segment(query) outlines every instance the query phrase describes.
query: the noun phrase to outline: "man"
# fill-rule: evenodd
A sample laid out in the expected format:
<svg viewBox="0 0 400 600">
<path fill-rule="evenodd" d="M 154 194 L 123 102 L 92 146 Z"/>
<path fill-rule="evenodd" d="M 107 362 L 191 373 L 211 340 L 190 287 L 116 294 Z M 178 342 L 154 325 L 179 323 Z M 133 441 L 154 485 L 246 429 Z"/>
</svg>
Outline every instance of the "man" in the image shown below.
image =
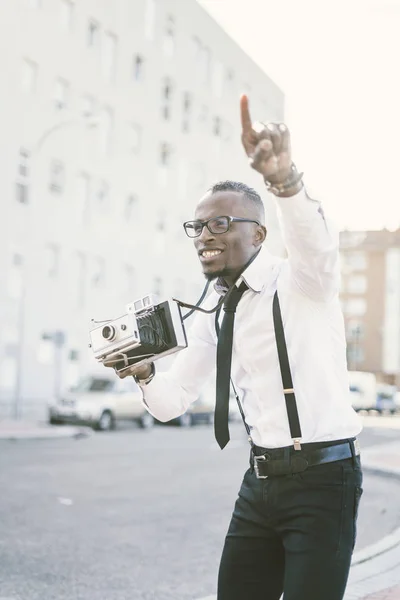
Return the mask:
<svg viewBox="0 0 400 600">
<path fill-rule="evenodd" d="M 278 600 L 284 591 L 284 600 L 342 600 L 345 590 L 354 543 L 358 504 L 362 491 L 362 476 L 356 437 L 360 430 L 360 423 L 349 402 L 344 329 L 338 296 L 339 288 L 338 241 L 324 215 L 320 203 L 308 197 L 300 176 L 292 162 L 289 131 L 284 124 L 252 125 L 246 95 L 241 100 L 242 142 L 252 167 L 258 171 L 276 198 L 289 259 L 284 260 L 271 256 L 262 246 L 266 236 L 262 203 L 257 193 L 243 184 L 224 182 L 213 187 L 198 204 L 194 220 L 185 224 L 186 232 L 192 237 L 206 278 L 216 280 L 215 289 L 206 302 L 210 310 L 226 292 L 225 317 L 215 318 L 215 314 L 197 313 L 190 331 L 188 348 L 181 352 L 168 373 L 155 373 L 154 367 L 131 368 L 128 374 L 133 374 L 142 387 L 145 402 L 150 412 L 160 420 L 167 421 L 184 413 L 215 366 L 218 358 L 217 380 L 216 435 L 221 447 L 228 442 L 226 395 L 232 354 L 232 380 L 238 390 L 252 444 L 251 467 L 245 474 L 226 538 L 219 571 L 218 600 Z M 232 351 L 222 345 L 230 338 L 235 308 L 227 297 L 238 295 Z M 221 329 L 217 348 L 217 326 Z"/>
</svg>

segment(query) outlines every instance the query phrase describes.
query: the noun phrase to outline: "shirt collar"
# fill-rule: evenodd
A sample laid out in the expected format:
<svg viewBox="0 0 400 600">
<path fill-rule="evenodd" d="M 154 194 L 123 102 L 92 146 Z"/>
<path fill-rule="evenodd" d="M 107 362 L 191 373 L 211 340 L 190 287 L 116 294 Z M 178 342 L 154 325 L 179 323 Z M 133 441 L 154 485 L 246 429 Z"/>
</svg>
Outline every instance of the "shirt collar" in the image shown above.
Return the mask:
<svg viewBox="0 0 400 600">
<path fill-rule="evenodd" d="M 237 283 L 238 286 L 243 280 L 251 290 L 257 293 L 259 293 L 265 288 L 272 284 L 275 280 L 277 275 L 277 267 L 283 259 L 282 259 L 271 254 L 265 247 L 261 247 L 260 251 L 256 257 L 242 274 Z M 229 288 L 226 283 L 222 278 L 218 278 L 214 286 L 215 291 L 220 295 L 224 295 Z"/>
</svg>

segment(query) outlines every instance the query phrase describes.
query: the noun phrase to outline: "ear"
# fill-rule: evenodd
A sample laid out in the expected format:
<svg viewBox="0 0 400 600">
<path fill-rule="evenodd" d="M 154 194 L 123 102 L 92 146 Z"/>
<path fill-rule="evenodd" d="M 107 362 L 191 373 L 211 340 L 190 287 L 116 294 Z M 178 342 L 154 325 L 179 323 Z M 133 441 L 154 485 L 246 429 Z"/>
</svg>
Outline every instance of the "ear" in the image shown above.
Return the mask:
<svg viewBox="0 0 400 600">
<path fill-rule="evenodd" d="M 255 246 L 260 246 L 265 240 L 267 236 L 267 231 L 265 227 L 266 226 L 261 225 L 257 227 L 255 235 Z"/>
</svg>

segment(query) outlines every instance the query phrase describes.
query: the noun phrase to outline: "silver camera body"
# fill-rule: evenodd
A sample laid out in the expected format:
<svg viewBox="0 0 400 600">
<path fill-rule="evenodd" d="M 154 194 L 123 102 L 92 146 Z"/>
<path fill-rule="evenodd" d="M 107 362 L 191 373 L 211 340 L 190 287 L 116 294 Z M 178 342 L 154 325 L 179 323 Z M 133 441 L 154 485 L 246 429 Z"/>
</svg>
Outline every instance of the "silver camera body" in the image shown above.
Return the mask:
<svg viewBox="0 0 400 600">
<path fill-rule="evenodd" d="M 187 347 L 187 340 L 180 308 L 176 301 L 171 299 L 158 303 L 155 295 L 150 294 L 131 303 L 126 306 L 126 314 L 113 320 L 97 322 L 92 318 L 90 334 L 90 346 L 97 361 L 107 366 L 117 363 L 116 370 L 120 372 L 134 364 L 138 366 L 152 362 Z"/>
</svg>

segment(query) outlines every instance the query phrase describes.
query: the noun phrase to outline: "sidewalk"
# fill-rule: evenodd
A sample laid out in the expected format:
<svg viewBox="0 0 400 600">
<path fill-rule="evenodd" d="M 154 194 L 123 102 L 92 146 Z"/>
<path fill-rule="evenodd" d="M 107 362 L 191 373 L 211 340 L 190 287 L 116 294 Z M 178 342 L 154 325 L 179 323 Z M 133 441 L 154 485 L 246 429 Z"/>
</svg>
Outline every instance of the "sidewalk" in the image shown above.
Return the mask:
<svg viewBox="0 0 400 600">
<path fill-rule="evenodd" d="M 92 430 L 88 427 L 76 426 L 62 426 L 50 425 L 44 422 L 37 421 L 29 421 L 6 419 L 0 419 L 0 440 L 16 441 L 29 440 L 68 438 L 73 438 L 77 439 L 93 434 Z"/>
</svg>

